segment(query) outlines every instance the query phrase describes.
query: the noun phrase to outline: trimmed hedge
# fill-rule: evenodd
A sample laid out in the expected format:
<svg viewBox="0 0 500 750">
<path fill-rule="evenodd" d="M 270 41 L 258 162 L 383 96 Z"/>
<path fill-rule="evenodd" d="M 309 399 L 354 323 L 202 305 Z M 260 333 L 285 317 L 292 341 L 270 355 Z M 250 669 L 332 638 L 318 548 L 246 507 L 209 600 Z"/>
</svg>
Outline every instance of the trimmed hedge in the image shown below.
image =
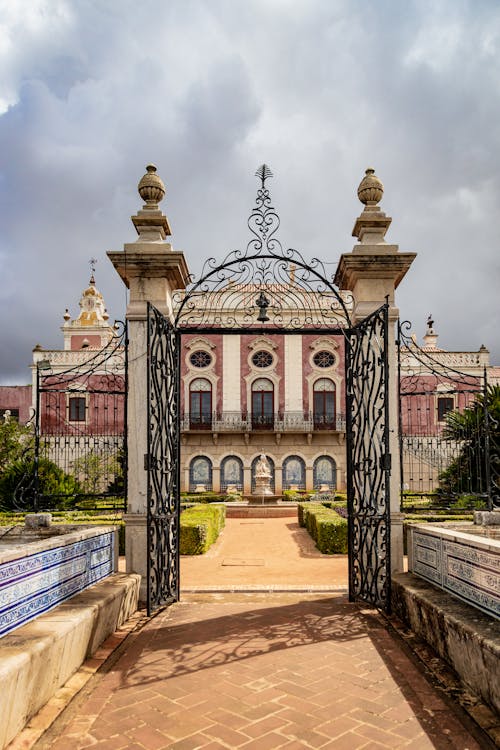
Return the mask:
<svg viewBox="0 0 500 750">
<path fill-rule="evenodd" d="M 216 540 L 225 524 L 225 516 L 226 510 L 224 505 L 197 505 L 188 508 L 181 513 L 180 522 L 180 554 L 185 555 L 195 555 L 205 553 Z"/>
<path fill-rule="evenodd" d="M 223 494 L 219 494 L 209 491 L 201 493 L 181 493 L 181 502 L 200 504 L 220 503 L 230 501 L 234 499 L 234 495 Z"/>
<path fill-rule="evenodd" d="M 298 519 L 301 526 L 306 528 L 316 543 L 317 548 L 324 554 L 347 554 L 347 520 L 339 515 L 335 510 L 318 503 L 302 503 L 298 505 Z"/>
</svg>

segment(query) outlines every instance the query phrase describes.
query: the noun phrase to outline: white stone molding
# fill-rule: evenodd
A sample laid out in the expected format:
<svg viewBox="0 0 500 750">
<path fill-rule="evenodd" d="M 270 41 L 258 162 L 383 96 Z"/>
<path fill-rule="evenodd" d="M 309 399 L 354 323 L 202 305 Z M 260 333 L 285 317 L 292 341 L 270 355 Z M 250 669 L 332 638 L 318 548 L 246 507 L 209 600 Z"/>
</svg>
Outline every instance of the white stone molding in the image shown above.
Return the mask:
<svg viewBox="0 0 500 750">
<path fill-rule="evenodd" d="M 266 379 L 272 382 L 273 386 L 273 412 L 275 415 L 278 411 L 279 397 L 279 385 L 282 377 L 278 375 L 274 371 L 270 371 L 266 368 L 255 368 L 243 378 L 246 384 L 247 402 L 247 411 L 249 415 L 251 415 L 252 407 L 252 383 L 256 380 L 261 379 Z"/>
<path fill-rule="evenodd" d="M 184 413 L 190 413 L 190 388 L 191 384 L 194 380 L 201 379 L 207 380 L 211 385 L 211 393 L 212 413 L 216 410 L 217 399 L 218 395 L 218 383 L 221 378 L 208 368 L 204 368 L 200 369 L 196 368 L 192 368 L 184 375 L 182 377 L 184 388 Z"/>
<path fill-rule="evenodd" d="M 312 367 L 319 370 L 326 370 L 333 369 L 338 366 L 338 355 L 339 343 L 332 338 L 327 336 L 320 336 L 309 344 L 309 348 L 311 352 L 309 357 L 309 361 Z M 314 354 L 322 350 L 330 351 L 335 357 L 336 363 L 330 368 L 317 368 L 313 361 Z"/>
<path fill-rule="evenodd" d="M 184 358 L 185 364 L 188 372 L 196 372 L 200 374 L 209 372 L 209 371 L 214 369 L 217 359 L 215 351 L 217 346 L 204 337 L 196 337 L 196 338 L 186 343 L 184 347 L 187 351 Z M 196 367 L 192 365 L 189 358 L 193 352 L 199 350 L 203 351 L 211 355 L 211 361 L 209 365 L 205 367 Z"/>
<path fill-rule="evenodd" d="M 271 353 L 278 348 L 278 344 L 270 338 L 266 336 L 259 336 L 251 341 L 248 345 L 248 348 L 253 352 L 258 349 L 262 349 L 267 350 Z"/>
<path fill-rule="evenodd" d="M 68 390 L 65 394 L 65 400 L 66 416 L 64 420 L 66 423 L 74 425 L 83 425 L 88 423 L 89 419 L 89 394 L 84 383 L 72 383 L 68 386 Z M 73 397 L 85 398 L 85 420 L 70 420 L 70 410 L 69 401 Z"/>
<path fill-rule="evenodd" d="M 303 412 L 303 339 L 302 335 L 284 336 L 284 374 L 285 378 L 284 383 L 285 412 Z"/>
<path fill-rule="evenodd" d="M 314 410 L 313 396 L 314 384 L 316 381 L 324 378 L 332 381 L 335 386 L 335 399 L 336 417 L 344 412 L 342 408 L 341 397 L 341 387 L 343 379 L 334 368 L 316 368 L 313 372 L 309 373 L 306 377 L 308 392 L 308 398 L 309 410 L 312 414 Z"/>
<path fill-rule="evenodd" d="M 222 412 L 233 412 L 237 413 L 241 412 L 241 339 L 240 335 L 228 335 L 223 337 L 223 351 L 222 368 L 223 372 L 222 393 Z"/>
<path fill-rule="evenodd" d="M 206 337 L 199 336 L 192 339 L 185 343 L 184 346 L 185 348 L 190 350 L 197 349 L 203 349 L 210 352 L 217 346 Z"/>
</svg>

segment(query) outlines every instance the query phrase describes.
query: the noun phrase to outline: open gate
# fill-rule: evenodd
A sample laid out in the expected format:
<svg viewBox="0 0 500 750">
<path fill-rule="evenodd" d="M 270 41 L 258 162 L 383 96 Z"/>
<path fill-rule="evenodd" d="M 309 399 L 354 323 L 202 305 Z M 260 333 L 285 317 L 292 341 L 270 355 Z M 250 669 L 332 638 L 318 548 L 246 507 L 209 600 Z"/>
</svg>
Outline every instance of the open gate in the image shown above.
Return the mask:
<svg viewBox="0 0 500 750">
<path fill-rule="evenodd" d="M 342 335 L 346 349 L 349 545 L 349 594 L 351 600 L 360 599 L 378 607 L 388 608 L 390 600 L 389 487 L 390 460 L 388 434 L 388 359 L 387 355 L 388 309 L 386 304 L 355 327 L 351 325 L 349 316 L 353 301 L 349 294 L 336 289 L 319 260 L 305 261 L 301 254 L 291 249 L 284 251 L 275 236 L 280 221 L 273 207 L 265 181 L 272 174 L 264 164 L 256 173 L 261 182 L 255 207 L 247 223 L 253 235 L 245 251 L 231 251 L 219 265 L 213 258 L 206 261 L 200 278 L 186 290 L 174 294 L 172 322 L 152 306 L 148 305 L 148 532 L 148 612 L 179 599 L 180 438 L 180 338 L 183 333 L 228 335 L 232 333 Z"/>
<path fill-rule="evenodd" d="M 148 615 L 156 609 L 179 599 L 179 528 L 180 506 L 180 421 L 179 398 L 179 335 L 169 320 L 148 302 L 148 321 L 147 336 L 148 370 L 147 396 L 148 402 L 148 453 L 146 458 L 148 475 L 147 541 L 148 547 L 147 570 L 147 601 Z"/>
<path fill-rule="evenodd" d="M 351 601 L 359 599 L 386 610 L 390 611 L 390 481 L 391 459 L 389 448 L 388 379 L 388 305 L 386 304 L 348 331 L 346 337 L 346 390 L 347 440 L 349 554 L 349 597 Z"/>
</svg>

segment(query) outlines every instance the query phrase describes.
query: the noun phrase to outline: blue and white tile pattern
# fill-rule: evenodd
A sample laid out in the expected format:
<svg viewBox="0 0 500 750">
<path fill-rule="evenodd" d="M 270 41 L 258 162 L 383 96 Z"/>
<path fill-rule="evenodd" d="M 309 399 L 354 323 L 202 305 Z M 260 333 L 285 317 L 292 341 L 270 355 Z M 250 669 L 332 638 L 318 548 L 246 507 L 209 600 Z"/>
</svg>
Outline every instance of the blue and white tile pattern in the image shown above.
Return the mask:
<svg viewBox="0 0 500 750">
<path fill-rule="evenodd" d="M 17 559 L 0 563 L 0 637 L 45 612 L 113 572 L 115 555 L 115 533 L 112 531 L 61 546 L 36 552 Z"/>
</svg>

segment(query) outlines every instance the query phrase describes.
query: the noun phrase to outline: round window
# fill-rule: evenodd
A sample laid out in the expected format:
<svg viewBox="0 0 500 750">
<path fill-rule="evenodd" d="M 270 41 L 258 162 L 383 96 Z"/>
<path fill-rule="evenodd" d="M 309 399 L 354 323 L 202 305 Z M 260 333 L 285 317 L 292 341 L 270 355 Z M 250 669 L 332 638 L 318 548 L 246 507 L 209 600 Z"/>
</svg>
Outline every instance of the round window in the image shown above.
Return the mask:
<svg viewBox="0 0 500 750">
<path fill-rule="evenodd" d="M 328 368 L 334 366 L 335 362 L 335 356 L 330 352 L 325 350 L 321 350 L 314 354 L 313 361 L 316 366 L 320 368 Z"/>
<path fill-rule="evenodd" d="M 212 357 L 207 351 L 199 350 L 192 353 L 189 358 L 191 365 L 198 368 L 203 368 L 207 367 L 212 363 Z"/>
<path fill-rule="evenodd" d="M 271 353 L 267 351 L 261 350 L 262 351 L 255 352 L 252 357 L 252 361 L 253 365 L 257 367 L 262 368 L 270 367 L 273 363 L 273 357 Z"/>
</svg>

